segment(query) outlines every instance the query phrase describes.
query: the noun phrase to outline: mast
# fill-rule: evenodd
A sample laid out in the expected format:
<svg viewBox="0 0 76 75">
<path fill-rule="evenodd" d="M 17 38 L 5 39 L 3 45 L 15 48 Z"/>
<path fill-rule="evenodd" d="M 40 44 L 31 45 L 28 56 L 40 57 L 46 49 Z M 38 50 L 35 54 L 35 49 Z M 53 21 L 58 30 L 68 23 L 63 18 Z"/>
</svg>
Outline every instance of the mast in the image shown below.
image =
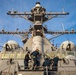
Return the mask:
<svg viewBox="0 0 76 75">
<path fill-rule="evenodd" d="M 48 31 L 46 27 L 43 26 L 43 23 L 51 19 L 59 16 L 60 14 L 60 16 L 63 15 L 67 15 L 70 13 L 66 12 L 62 11 L 64 12 L 46 12 L 46 9 L 40 5 L 40 2 L 36 2 L 36 3 L 35 7 L 32 8 L 30 12 L 23 12 L 13 11 L 9 11 L 7 14 L 12 16 L 24 18 L 26 20 L 28 20 L 33 23 L 33 25 L 29 30 L 29 32 L 18 32 L 20 31 L 16 32 L 8 32 L 4 31 L 0 32 L 1 35 L 1 33 L 6 34 L 27 34 L 25 35 L 30 34 L 32 34 L 32 50 L 35 50 L 37 46 L 41 51 L 42 53 L 43 50 L 43 37 L 46 37 L 44 35 L 45 33 L 50 34 L 55 34 L 53 33 L 58 34 L 58 33 L 63 34 L 67 32 L 62 33 L 64 32 L 54 32 Z"/>
</svg>

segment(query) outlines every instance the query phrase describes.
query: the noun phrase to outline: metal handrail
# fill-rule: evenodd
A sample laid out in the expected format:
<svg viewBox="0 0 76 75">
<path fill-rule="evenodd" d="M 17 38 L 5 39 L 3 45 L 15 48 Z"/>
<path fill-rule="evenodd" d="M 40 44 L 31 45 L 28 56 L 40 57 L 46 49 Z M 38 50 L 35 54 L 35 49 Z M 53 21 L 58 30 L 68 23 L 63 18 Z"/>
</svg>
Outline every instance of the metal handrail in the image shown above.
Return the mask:
<svg viewBox="0 0 76 75">
<path fill-rule="evenodd" d="M 49 68 L 52 72 L 52 68 L 64 68 L 62 69 L 71 68 L 76 68 L 76 66 L 59 66 L 61 67 L 57 66 L 59 67 L 54 66 L 52 67 L 46 67 Z M 37 68 L 43 68 L 41 69 L 47 68 L 42 66 L 37 66 Z M 28 66 L 20 65 L 19 67 L 21 68 L 26 67 Z M 29 69 L 28 68 L 28 70 L 29 70 Z"/>
</svg>

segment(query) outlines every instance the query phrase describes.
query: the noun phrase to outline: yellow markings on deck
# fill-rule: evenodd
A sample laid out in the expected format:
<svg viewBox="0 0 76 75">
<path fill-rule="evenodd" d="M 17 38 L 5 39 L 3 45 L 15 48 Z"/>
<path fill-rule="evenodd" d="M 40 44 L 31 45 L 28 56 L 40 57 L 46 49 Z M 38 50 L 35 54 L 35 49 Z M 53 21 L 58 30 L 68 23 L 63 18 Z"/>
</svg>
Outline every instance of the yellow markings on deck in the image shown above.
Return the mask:
<svg viewBox="0 0 76 75">
<path fill-rule="evenodd" d="M 0 53 L 0 59 L 5 58 L 24 58 L 25 57 L 25 53 Z"/>
<path fill-rule="evenodd" d="M 9 54 L 7 53 L 2 53 L 1 56 L 1 58 L 9 58 Z"/>
<path fill-rule="evenodd" d="M 26 52 L 6 52 L 4 53 L 0 52 L 0 59 L 4 59 L 11 58 L 15 59 L 15 58 L 19 59 L 17 58 L 23 59 L 24 59 L 24 58 L 26 54 Z M 54 51 L 47 53 L 45 53 L 48 57 L 53 58 L 56 56 L 59 56 L 59 58 L 63 58 L 68 55 L 74 55 L 74 57 L 76 53 L 73 51 L 67 51 L 67 53 L 63 52 L 62 53 Z"/>
</svg>

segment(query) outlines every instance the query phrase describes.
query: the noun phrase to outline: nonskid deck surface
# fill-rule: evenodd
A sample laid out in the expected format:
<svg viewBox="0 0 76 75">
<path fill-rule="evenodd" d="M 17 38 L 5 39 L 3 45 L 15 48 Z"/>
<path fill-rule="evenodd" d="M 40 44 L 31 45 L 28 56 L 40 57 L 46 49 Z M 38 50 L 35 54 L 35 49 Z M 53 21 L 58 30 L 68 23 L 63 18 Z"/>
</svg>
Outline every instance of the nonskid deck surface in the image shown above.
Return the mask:
<svg viewBox="0 0 76 75">
<path fill-rule="evenodd" d="M 33 62 L 31 61 L 29 61 L 29 67 L 31 68 L 27 69 L 24 69 L 24 56 L 27 54 L 23 52 L 10 52 L 2 53 L 1 51 L 0 56 L 1 56 L 0 59 L 0 65 L 1 69 L 0 67 L 0 73 L 2 71 L 2 75 L 8 75 L 9 72 L 9 75 L 42 75 L 44 74 L 44 71 L 42 66 L 38 69 L 40 70 L 35 70 L 33 71 L 32 69 L 33 65 L 32 67 Z M 70 59 L 68 64 L 63 63 L 63 61 L 59 61 L 58 64 L 58 71 L 51 71 L 51 70 L 49 71 L 53 74 L 51 75 L 76 75 L 76 67 L 74 61 L 71 60 Z M 59 54 L 60 56 L 60 53 L 56 53 L 56 51 L 52 51 L 51 53 L 50 51 L 50 55 L 48 52 L 47 56 L 51 58 L 52 57 L 57 54 Z M 12 63 L 10 68 L 9 67 L 9 66 L 7 62 L 11 57 L 13 60 L 13 65 Z M 45 58 L 42 58 L 41 63 L 43 63 L 44 59 Z M 7 68 L 8 66 L 8 69 L 3 71 L 2 70 L 3 69 Z M 61 58 L 62 57 L 65 55 L 63 54 L 61 54 Z M 69 52 L 73 54 L 76 52 Z M 21 67 L 20 68 L 20 69 L 17 68 Z M 10 69 L 10 71 L 8 70 Z M 16 74 L 15 73 L 16 71 Z"/>
<path fill-rule="evenodd" d="M 13 64 L 12 64 L 10 69 L 6 70 L 8 71 L 4 71 L 3 70 L 2 75 L 9 75 L 7 74 L 12 75 L 43 75 L 44 73 L 44 71 L 42 67 L 41 67 L 37 70 L 28 69 L 24 69 L 24 66 L 20 66 L 20 68 L 17 66 L 17 64 L 15 69 L 15 65 Z M 60 66 L 62 67 L 58 67 L 58 71 L 51 71 L 51 70 L 49 71 L 53 74 L 51 75 L 76 75 L 76 66 Z M 18 70 L 16 68 L 18 68 L 19 68 Z M 12 69 L 13 72 L 11 72 Z M 16 74 L 13 73 L 17 72 L 16 73 Z M 13 65 L 14 65 L 14 66 L 13 67 Z"/>
<path fill-rule="evenodd" d="M 32 70 L 32 66 L 29 69 L 24 69 L 23 60 L 20 59 L 20 60 L 14 60 L 14 63 L 10 65 L 7 64 L 6 62 L 8 61 L 4 59 L 4 60 L 2 59 L 2 65 L 1 65 L 1 68 L 4 68 L 5 69 L 5 67 L 7 68 L 8 66 L 9 68 L 6 70 L 3 71 L 2 75 L 8 75 L 9 72 L 9 75 L 20 75 L 21 74 L 21 75 L 31 75 L 32 74 L 32 75 L 43 75 L 44 73 L 43 67 L 41 66 L 41 67 L 40 66 L 38 70 Z M 63 64 L 63 62 L 61 61 L 58 63 L 58 71 L 52 71 L 50 70 L 51 73 L 54 73 L 52 75 L 76 75 L 76 67 L 74 64 L 71 60 L 69 64 Z M 17 74 L 14 74 L 16 72 Z M 17 63 L 16 61 L 18 61 Z M 4 66 L 4 65 L 6 65 Z M 18 63 L 19 62 L 19 63 Z M 22 65 L 21 64 L 22 64 Z M 10 67 L 9 67 L 10 66 Z"/>
<path fill-rule="evenodd" d="M 17 72 L 17 74 L 28 75 L 44 75 L 44 70 L 33 70 L 35 71 L 31 70 L 21 70 Z M 76 75 L 76 71 L 67 71 L 61 70 L 63 71 L 50 71 L 51 75 Z M 47 70 L 46 73 L 48 72 Z M 48 74 L 47 73 L 47 75 L 48 75 Z"/>
<path fill-rule="evenodd" d="M 44 75 L 44 72 L 42 71 L 19 71 L 15 73 L 16 74 L 10 73 L 5 72 L 1 74 L 0 75 Z M 52 71 L 54 72 L 49 72 L 53 75 L 76 75 L 76 72 L 69 72 L 71 71 L 67 72 L 61 71 L 63 72 L 56 71 L 58 72 Z"/>
<path fill-rule="evenodd" d="M 58 66 L 58 71 L 52 70 L 50 70 L 50 73 L 53 75 L 76 75 L 76 67 L 74 66 L 68 66 L 70 67 L 66 66 L 65 67 L 63 66 L 59 67 Z M 39 68 L 38 70 L 26 69 L 21 68 L 23 69 L 19 69 L 18 73 L 23 75 L 27 74 L 28 75 L 34 74 L 32 75 L 43 75 L 44 74 L 44 70 L 43 67 Z M 48 72 L 47 69 L 46 72 Z"/>
</svg>

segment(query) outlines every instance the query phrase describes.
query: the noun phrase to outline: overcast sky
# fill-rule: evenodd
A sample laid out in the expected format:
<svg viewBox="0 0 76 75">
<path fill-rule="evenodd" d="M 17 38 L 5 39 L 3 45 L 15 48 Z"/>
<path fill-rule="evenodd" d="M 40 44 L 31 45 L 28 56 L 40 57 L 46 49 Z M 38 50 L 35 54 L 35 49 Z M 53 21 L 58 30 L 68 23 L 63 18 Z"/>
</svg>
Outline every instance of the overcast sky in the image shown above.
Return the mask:
<svg viewBox="0 0 76 75">
<path fill-rule="evenodd" d="M 61 31 L 63 30 L 62 25 L 63 23 L 64 27 L 64 30 L 68 29 L 70 31 L 72 28 L 76 30 L 76 0 L 0 0 L 0 30 L 5 29 L 3 30 L 10 31 L 16 31 L 16 28 L 19 28 L 20 31 L 27 31 L 32 23 L 28 21 L 21 18 L 15 18 L 8 15 L 7 14 L 8 11 L 16 10 L 20 12 L 26 12 L 24 11 L 29 12 L 30 12 L 31 8 L 33 8 L 34 7 L 36 2 L 40 2 L 42 7 L 46 8 L 46 11 L 49 12 L 51 11 L 56 12 L 60 12 L 62 11 L 62 7 L 63 7 L 65 12 L 69 12 L 70 14 L 66 16 L 63 17 L 65 18 L 58 18 L 60 17 L 54 18 L 50 20 L 43 24 L 46 25 L 48 26 L 46 27 L 50 30 L 55 31 Z M 68 34 L 70 35 L 64 35 L 59 37 L 55 39 L 54 38 L 54 43 L 57 44 L 58 44 L 58 46 L 64 41 L 69 40 L 73 42 L 75 45 L 76 43 L 76 34 L 71 34 L 73 35 Z M 21 39 L 16 36 L 12 35 L 1 35 L 0 33 L 0 46 L 1 46 L 6 42 L 9 40 L 14 40 L 19 43 L 20 47 L 21 46 L 23 45 L 21 41 Z M 51 38 L 51 35 L 48 35 L 47 38 Z M 52 39 L 51 42 L 53 41 Z"/>
</svg>

